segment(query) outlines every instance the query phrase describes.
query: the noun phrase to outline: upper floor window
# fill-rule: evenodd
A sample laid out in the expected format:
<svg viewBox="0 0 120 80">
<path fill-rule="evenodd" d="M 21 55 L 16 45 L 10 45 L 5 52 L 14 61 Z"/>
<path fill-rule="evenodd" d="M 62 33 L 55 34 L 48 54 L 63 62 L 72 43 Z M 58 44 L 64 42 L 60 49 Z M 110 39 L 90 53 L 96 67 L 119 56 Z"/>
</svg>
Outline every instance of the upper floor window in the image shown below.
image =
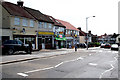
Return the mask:
<svg viewBox="0 0 120 80">
<path fill-rule="evenodd" d="M 22 21 L 23 26 L 28 26 L 28 22 L 27 19 L 23 19 L 23 23 Z"/>
<path fill-rule="evenodd" d="M 14 20 L 14 25 L 20 25 L 20 18 L 15 17 Z"/>
<path fill-rule="evenodd" d="M 66 29 L 66 35 L 68 33 Z"/>
<path fill-rule="evenodd" d="M 44 28 L 47 28 L 47 23 L 45 21 L 44 26 Z"/>
<path fill-rule="evenodd" d="M 42 28 L 42 22 L 39 22 L 38 28 Z"/>
<path fill-rule="evenodd" d="M 34 27 L 34 21 L 32 20 L 30 20 L 30 27 Z"/>
<path fill-rule="evenodd" d="M 52 24 L 49 24 L 49 29 L 53 28 L 52 27 Z"/>
<path fill-rule="evenodd" d="M 70 34 L 70 30 L 68 30 L 68 34 Z"/>
</svg>

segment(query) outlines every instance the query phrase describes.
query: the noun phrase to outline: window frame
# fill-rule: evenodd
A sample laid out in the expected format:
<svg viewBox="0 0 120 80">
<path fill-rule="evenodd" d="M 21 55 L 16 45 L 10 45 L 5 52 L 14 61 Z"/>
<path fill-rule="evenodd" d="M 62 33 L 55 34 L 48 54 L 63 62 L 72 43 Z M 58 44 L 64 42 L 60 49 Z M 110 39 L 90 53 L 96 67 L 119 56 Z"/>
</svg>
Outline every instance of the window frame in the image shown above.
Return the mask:
<svg viewBox="0 0 120 80">
<path fill-rule="evenodd" d="M 16 17 L 14 19 L 14 25 L 19 26 L 20 24 L 20 18 Z"/>
<path fill-rule="evenodd" d="M 23 18 L 22 21 L 22 26 L 27 27 L 28 25 L 28 20 L 25 18 Z"/>
<path fill-rule="evenodd" d="M 34 27 L 34 20 L 30 20 L 30 27 Z M 31 25 L 31 23 L 32 23 L 32 24 Z"/>
</svg>

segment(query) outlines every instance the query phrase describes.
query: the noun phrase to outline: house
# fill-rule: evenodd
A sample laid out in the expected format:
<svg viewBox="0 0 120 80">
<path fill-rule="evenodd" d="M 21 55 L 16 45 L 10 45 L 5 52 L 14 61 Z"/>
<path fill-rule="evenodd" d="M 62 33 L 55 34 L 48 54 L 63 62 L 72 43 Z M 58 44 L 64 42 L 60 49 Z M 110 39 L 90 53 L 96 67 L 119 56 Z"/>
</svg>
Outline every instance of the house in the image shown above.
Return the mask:
<svg viewBox="0 0 120 80">
<path fill-rule="evenodd" d="M 51 16 L 46 15 L 54 22 L 54 26 L 53 31 L 55 34 L 54 40 L 55 38 L 54 42 L 55 40 L 54 45 L 56 49 L 61 48 L 65 48 L 66 37 L 65 36 L 65 28 L 67 28 L 63 25 L 56 19 Z"/>
<path fill-rule="evenodd" d="M 120 33 L 116 38 L 116 43 L 119 44 L 120 47 Z"/>
<path fill-rule="evenodd" d="M 110 43 L 113 44 L 118 43 L 118 38 L 119 34 L 114 33 L 111 37 Z"/>
<path fill-rule="evenodd" d="M 59 22 L 63 24 L 66 28 L 66 33 L 65 31 L 66 34 L 65 35 L 67 40 L 66 41 L 66 47 L 70 47 L 69 48 L 73 47 L 78 44 L 79 44 L 79 30 L 71 24 L 69 22 L 57 19 Z"/>
<path fill-rule="evenodd" d="M 35 30 L 37 30 L 37 20 L 31 15 L 23 8 L 23 3 L 25 2 L 21 1 L 18 1 L 17 4 L 15 4 L 8 2 L 2 2 L 2 26 L 3 36 L 2 34 L 3 40 L 4 42 L 4 39 L 9 39 L 14 40 L 12 39 L 20 40 L 26 45 L 28 45 L 28 41 L 31 41 L 33 46 L 33 49 L 37 49 L 37 43 L 36 45 L 37 40 L 36 38 L 36 34 Z"/>
<path fill-rule="evenodd" d="M 25 10 L 35 18 L 38 22 L 37 28 L 36 33 L 37 31 L 38 44 L 37 42 L 38 46 L 38 49 L 49 49 L 54 48 L 54 31 L 53 33 L 54 22 L 46 15 L 42 13 L 38 10 L 33 9 L 26 7 L 24 7 Z"/>
<path fill-rule="evenodd" d="M 42 13 L 38 10 L 33 9 L 23 6 L 24 1 L 18 1 L 17 4 L 15 4 L 8 2 L 2 2 L 3 14 L 3 27 L 4 29 L 8 29 L 10 31 L 2 32 L 6 35 L 10 36 L 10 39 L 20 40 L 26 45 L 28 45 L 28 41 L 31 41 L 32 43 L 33 49 L 44 49 L 53 48 L 54 46 L 54 31 L 53 33 L 54 22 L 44 14 Z M 8 32 L 9 34 L 6 33 Z M 4 38 L 6 38 L 5 36 Z"/>
<path fill-rule="evenodd" d="M 86 43 L 86 33 L 83 31 L 82 31 L 80 27 L 76 29 L 79 29 L 79 43 Z"/>
</svg>

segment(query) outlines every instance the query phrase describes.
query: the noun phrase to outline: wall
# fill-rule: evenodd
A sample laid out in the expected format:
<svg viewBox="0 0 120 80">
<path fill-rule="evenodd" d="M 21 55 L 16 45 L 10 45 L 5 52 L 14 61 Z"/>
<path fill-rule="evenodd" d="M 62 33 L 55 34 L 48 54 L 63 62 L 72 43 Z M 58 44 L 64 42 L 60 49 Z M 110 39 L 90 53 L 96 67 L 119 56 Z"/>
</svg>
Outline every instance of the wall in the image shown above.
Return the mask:
<svg viewBox="0 0 120 80">
<path fill-rule="evenodd" d="M 85 43 L 85 36 L 79 36 L 79 43 Z"/>
<path fill-rule="evenodd" d="M 11 23 L 10 26 L 11 24 L 11 29 L 15 28 L 15 30 L 13 30 L 13 34 L 15 35 L 19 35 L 17 34 L 21 35 L 36 35 L 37 25 L 38 27 L 38 23 L 35 19 L 34 22 L 34 27 L 30 27 L 30 21 L 31 19 L 26 18 L 28 22 L 28 26 L 24 26 L 23 27 L 22 22 L 24 18 L 24 17 L 15 16 L 11 16 L 11 20 L 10 18 Z M 16 17 L 20 18 L 20 25 L 16 25 L 18 26 L 14 25 L 14 18 Z M 25 28 L 25 32 L 27 32 L 25 34 L 22 32 L 20 32 L 24 29 L 22 28 Z"/>
</svg>

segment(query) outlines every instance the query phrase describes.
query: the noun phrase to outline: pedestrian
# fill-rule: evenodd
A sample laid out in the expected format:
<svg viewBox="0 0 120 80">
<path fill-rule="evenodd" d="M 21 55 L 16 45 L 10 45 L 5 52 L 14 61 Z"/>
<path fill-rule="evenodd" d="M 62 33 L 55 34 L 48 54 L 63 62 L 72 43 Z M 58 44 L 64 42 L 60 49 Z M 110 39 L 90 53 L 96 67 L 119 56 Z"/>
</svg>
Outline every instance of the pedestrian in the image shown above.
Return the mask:
<svg viewBox="0 0 120 80">
<path fill-rule="evenodd" d="M 75 45 L 75 51 L 77 51 L 77 45 Z"/>
<path fill-rule="evenodd" d="M 32 43 L 29 41 L 28 40 L 29 48 L 30 52 L 28 53 L 32 54 Z"/>
</svg>

